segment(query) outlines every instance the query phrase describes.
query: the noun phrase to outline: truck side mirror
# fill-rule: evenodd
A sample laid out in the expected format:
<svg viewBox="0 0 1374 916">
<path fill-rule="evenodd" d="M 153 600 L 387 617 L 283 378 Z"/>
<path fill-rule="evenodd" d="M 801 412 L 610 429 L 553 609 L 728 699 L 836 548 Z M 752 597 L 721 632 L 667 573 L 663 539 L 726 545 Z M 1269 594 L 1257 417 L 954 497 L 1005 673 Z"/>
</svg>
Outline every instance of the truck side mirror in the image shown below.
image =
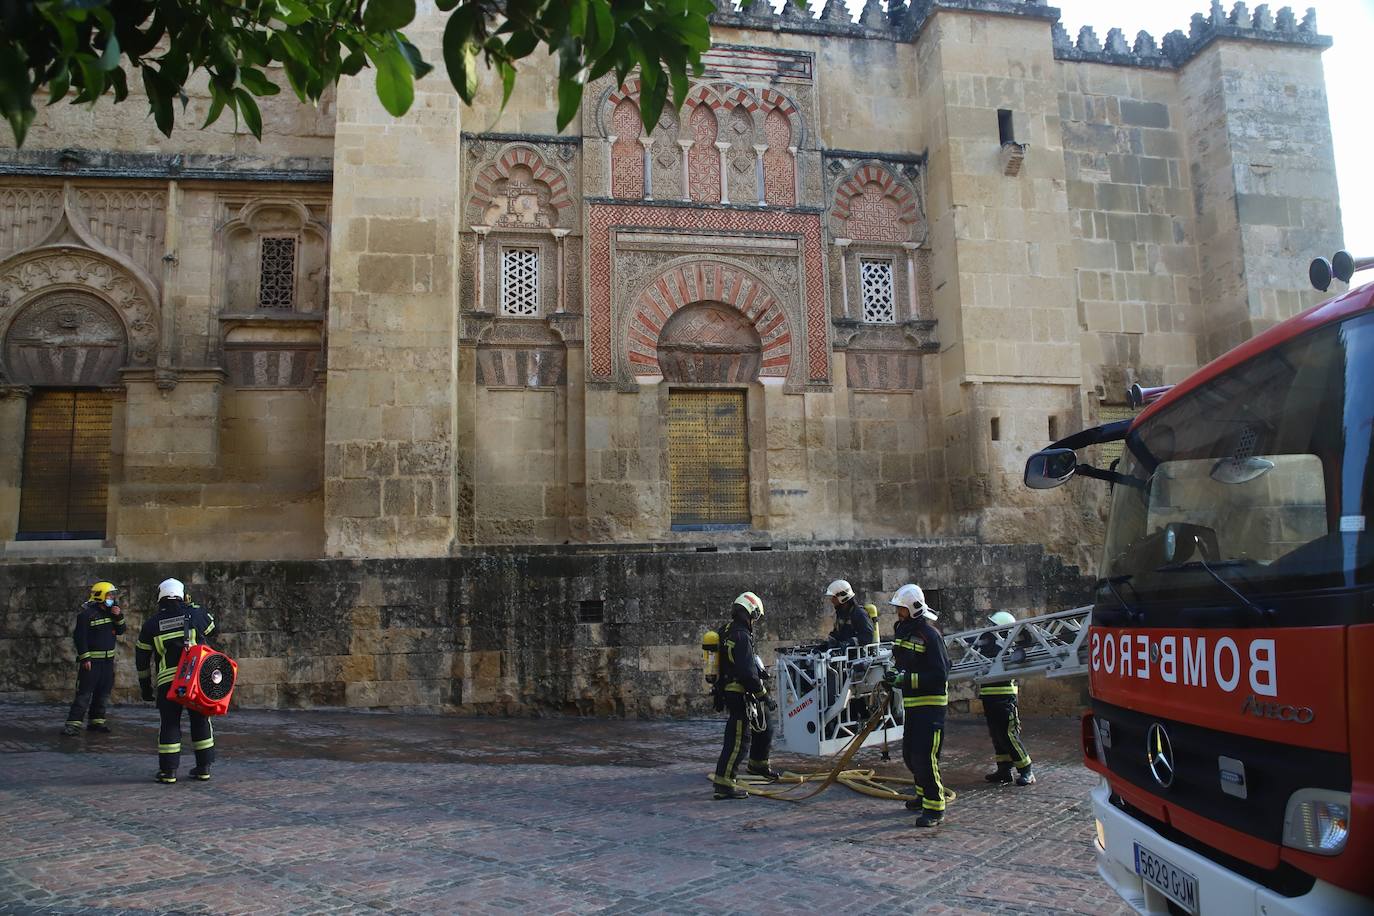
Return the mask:
<svg viewBox="0 0 1374 916">
<path fill-rule="evenodd" d="M 1062 485 L 1074 476 L 1078 463 L 1075 451 L 1067 448 L 1054 448 L 1040 451 L 1033 454 L 1027 459 L 1024 476 L 1024 482 L 1027 487 L 1034 489 L 1051 489 Z"/>
</svg>

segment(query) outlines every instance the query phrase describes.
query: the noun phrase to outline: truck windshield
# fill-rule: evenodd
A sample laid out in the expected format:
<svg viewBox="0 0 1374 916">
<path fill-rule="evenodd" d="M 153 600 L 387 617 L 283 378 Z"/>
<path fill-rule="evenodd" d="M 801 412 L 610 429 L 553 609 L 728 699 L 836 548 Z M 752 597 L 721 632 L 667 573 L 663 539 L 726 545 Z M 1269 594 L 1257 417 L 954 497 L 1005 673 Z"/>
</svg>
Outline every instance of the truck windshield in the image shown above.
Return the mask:
<svg viewBox="0 0 1374 916">
<path fill-rule="evenodd" d="M 1374 426 L 1374 314 L 1365 313 L 1316 330 L 1261 355 L 1191 391 L 1129 432 L 1118 470 L 1126 479 L 1114 486 L 1101 575 L 1129 588 L 1117 590 L 1133 602 L 1168 593 L 1169 599 L 1225 598 L 1219 577 L 1247 596 L 1374 583 L 1374 532 L 1366 521 L 1374 508 L 1374 467 L 1371 463 L 1371 431 Z"/>
</svg>

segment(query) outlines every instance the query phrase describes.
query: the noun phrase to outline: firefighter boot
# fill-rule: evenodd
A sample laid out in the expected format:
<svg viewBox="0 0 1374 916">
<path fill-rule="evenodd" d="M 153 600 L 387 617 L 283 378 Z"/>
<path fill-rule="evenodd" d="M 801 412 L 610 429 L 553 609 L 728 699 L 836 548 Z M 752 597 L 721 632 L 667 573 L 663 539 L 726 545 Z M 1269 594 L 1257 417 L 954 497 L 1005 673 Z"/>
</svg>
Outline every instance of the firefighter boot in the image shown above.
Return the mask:
<svg viewBox="0 0 1374 916">
<path fill-rule="evenodd" d="M 751 775 L 763 778 L 771 782 L 777 782 L 781 777 L 781 773 L 771 768 L 769 761 L 756 762 L 751 760 L 747 763 L 746 772 Z"/>
<path fill-rule="evenodd" d="M 939 826 L 943 820 L 943 814 L 939 812 L 929 811 L 924 811 L 916 821 L 915 826 L 921 828 L 931 828 Z"/>
<path fill-rule="evenodd" d="M 726 800 L 743 799 L 748 798 L 748 792 L 732 783 L 713 782 L 714 784 L 713 800 Z"/>
<path fill-rule="evenodd" d="M 110 734 L 111 730 L 104 720 L 91 720 L 88 729 L 91 732 L 105 734 Z"/>
<path fill-rule="evenodd" d="M 998 762 L 996 772 L 985 774 L 984 778 L 987 782 L 995 784 L 1009 784 L 1013 782 L 1012 767 L 1009 762 Z"/>
<path fill-rule="evenodd" d="M 209 781 L 211 777 L 208 766 L 198 766 L 193 768 L 189 772 L 190 778 L 197 781 Z"/>
<path fill-rule="evenodd" d="M 1020 786 L 1027 786 L 1035 784 L 1036 780 L 1031 768 L 1028 766 L 1022 769 L 1018 769 L 1015 779 L 1015 785 Z"/>
<path fill-rule="evenodd" d="M 64 725 L 61 735 L 70 737 L 79 735 L 81 733 L 81 729 L 80 725 L 69 722 Z"/>
<path fill-rule="evenodd" d="M 160 771 L 155 774 L 155 781 L 161 784 L 175 784 L 177 780 L 176 774 L 174 772 Z"/>
</svg>

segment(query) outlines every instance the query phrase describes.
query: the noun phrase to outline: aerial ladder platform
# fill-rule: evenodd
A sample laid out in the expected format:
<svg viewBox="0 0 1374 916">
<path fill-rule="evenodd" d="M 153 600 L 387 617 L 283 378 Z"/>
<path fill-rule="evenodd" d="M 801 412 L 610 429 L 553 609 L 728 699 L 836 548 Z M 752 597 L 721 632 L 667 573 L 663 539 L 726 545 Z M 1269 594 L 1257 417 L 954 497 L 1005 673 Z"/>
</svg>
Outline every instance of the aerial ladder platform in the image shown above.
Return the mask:
<svg viewBox="0 0 1374 916">
<path fill-rule="evenodd" d="M 778 711 L 777 748 L 799 754 L 826 757 L 842 751 L 858 736 L 876 705 L 888 669 L 892 667 L 892 642 L 882 641 L 871 645 L 833 649 L 822 644 L 778 649 L 776 669 Z M 1083 674 L 1087 671 L 1087 634 L 1091 607 L 1080 607 L 1017 621 L 1007 625 L 994 625 L 945 635 L 945 645 L 951 664 L 949 683 L 997 681 L 1035 676 L 1060 677 Z M 894 702 L 863 742 L 862 748 L 901 740 L 903 725 L 902 704 Z"/>
</svg>

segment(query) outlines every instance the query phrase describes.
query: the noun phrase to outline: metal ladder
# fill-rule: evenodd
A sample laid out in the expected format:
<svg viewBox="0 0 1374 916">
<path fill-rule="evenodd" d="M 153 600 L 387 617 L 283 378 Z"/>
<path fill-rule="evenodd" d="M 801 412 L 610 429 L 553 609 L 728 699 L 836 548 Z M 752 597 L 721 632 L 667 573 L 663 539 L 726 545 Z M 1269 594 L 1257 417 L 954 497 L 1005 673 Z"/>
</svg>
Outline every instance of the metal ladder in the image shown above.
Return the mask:
<svg viewBox="0 0 1374 916">
<path fill-rule="evenodd" d="M 945 635 L 945 642 L 951 665 L 948 681 L 952 683 L 972 680 L 980 683 L 1037 675 L 1060 677 L 1087 673 L 1087 635 L 1091 607 L 1080 607 L 1017 621 L 1006 626 L 991 626 Z M 975 647 L 989 633 L 995 640 L 996 651 L 988 657 Z"/>
</svg>

